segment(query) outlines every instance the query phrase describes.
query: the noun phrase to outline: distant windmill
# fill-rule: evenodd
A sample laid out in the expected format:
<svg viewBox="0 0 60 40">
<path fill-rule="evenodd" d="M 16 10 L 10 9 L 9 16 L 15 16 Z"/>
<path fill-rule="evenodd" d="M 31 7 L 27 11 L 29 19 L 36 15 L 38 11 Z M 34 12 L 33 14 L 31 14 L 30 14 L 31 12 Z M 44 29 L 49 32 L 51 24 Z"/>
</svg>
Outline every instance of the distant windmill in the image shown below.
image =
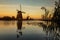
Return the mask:
<svg viewBox="0 0 60 40">
<path fill-rule="evenodd" d="M 21 3 L 20 5 L 20 10 L 17 10 L 17 20 L 22 20 L 23 18 L 22 17 L 22 13 L 26 13 L 21 11 L 22 7 L 21 9 Z"/>
</svg>

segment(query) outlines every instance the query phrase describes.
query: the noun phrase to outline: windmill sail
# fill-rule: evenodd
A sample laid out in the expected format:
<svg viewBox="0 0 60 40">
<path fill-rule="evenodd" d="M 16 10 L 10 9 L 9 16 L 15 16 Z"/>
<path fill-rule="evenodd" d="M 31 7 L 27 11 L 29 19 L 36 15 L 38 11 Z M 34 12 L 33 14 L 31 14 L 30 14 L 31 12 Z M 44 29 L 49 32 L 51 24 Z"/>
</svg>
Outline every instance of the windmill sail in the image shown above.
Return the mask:
<svg viewBox="0 0 60 40">
<path fill-rule="evenodd" d="M 22 20 L 22 16 L 21 5 L 20 6 L 20 10 L 17 11 L 17 20 Z"/>
<path fill-rule="evenodd" d="M 20 12 L 22 10 L 21 5 L 20 3 Z"/>
<path fill-rule="evenodd" d="M 22 20 L 23 18 L 22 17 L 22 13 L 26 13 L 24 12 L 22 12 L 22 8 L 20 3 L 20 10 L 17 10 L 17 20 Z"/>
</svg>

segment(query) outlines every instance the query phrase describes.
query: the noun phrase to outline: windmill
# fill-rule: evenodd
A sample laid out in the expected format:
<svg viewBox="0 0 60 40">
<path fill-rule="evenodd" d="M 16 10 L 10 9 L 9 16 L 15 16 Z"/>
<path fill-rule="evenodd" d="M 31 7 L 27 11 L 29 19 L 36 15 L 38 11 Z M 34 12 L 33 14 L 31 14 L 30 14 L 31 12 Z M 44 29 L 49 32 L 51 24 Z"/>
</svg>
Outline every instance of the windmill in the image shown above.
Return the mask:
<svg viewBox="0 0 60 40">
<path fill-rule="evenodd" d="M 17 20 L 22 20 L 23 18 L 22 17 L 22 13 L 26 13 L 22 11 L 21 12 L 22 7 L 21 9 L 21 3 L 20 6 L 20 10 L 18 10 L 17 11 Z"/>
</svg>

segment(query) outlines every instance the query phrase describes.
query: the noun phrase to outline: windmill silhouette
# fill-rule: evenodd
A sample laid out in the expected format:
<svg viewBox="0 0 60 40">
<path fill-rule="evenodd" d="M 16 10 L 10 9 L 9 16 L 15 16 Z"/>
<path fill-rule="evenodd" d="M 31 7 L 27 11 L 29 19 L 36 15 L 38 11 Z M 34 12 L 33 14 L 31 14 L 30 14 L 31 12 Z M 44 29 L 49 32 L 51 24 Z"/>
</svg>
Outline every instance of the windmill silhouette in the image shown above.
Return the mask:
<svg viewBox="0 0 60 40">
<path fill-rule="evenodd" d="M 21 9 L 21 3 L 20 5 L 20 10 L 18 10 L 17 11 L 17 20 L 21 20 L 20 21 L 24 18 L 22 18 L 22 13 L 26 13 L 22 11 L 21 12 L 22 7 Z"/>
</svg>

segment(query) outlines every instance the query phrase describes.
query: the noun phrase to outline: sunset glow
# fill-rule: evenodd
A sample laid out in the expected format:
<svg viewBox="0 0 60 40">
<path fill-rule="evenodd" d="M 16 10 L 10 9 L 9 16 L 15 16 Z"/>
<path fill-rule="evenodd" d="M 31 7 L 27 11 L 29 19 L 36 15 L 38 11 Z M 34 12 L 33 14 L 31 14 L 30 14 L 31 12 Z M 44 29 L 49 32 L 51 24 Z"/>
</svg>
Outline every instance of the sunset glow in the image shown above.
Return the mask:
<svg viewBox="0 0 60 40">
<path fill-rule="evenodd" d="M 51 2 L 49 4 L 47 4 L 47 6 L 46 5 L 44 5 L 44 3 L 46 4 L 45 2 L 43 2 L 43 0 L 41 0 L 43 3 L 40 3 L 38 2 L 38 4 L 40 4 L 40 5 L 37 5 L 37 3 L 34 2 L 34 3 L 28 3 L 28 2 L 33 2 L 33 1 L 28 1 L 28 0 L 25 0 L 25 1 L 28 1 L 27 3 L 26 2 L 24 2 L 24 0 L 22 1 L 22 0 L 20 2 L 18 2 L 19 0 L 16 2 L 16 0 L 15 1 L 13 0 L 14 2 L 13 3 L 10 3 L 12 0 L 9 0 L 8 1 L 6 0 L 5 2 L 4 1 L 0 1 L 1 3 L 0 3 L 0 17 L 3 17 L 3 16 L 10 16 L 11 17 L 11 16 L 15 16 L 16 17 L 17 14 L 17 8 L 19 10 L 20 9 L 20 2 L 21 2 L 21 5 L 22 5 L 22 11 L 27 12 L 25 14 L 23 14 L 23 18 L 26 18 L 27 16 L 30 16 L 31 18 L 35 18 L 38 19 L 41 18 L 41 15 L 43 15 L 44 14 L 44 11 L 43 10 L 41 10 L 41 8 L 42 6 L 45 6 L 46 8 L 48 8 L 49 11 L 50 11 L 50 13 L 52 13 L 52 11 L 54 9 L 54 6 L 52 6 L 54 4 L 52 3 L 52 5 L 51 5 Z M 47 2 L 49 2 L 48 0 Z M 36 0 L 39 1 L 39 0 Z M 24 3 L 26 3 L 24 4 Z M 23 2 L 24 2 L 24 3 Z M 27 3 L 28 3 L 28 4 Z M 35 3 L 35 4 L 34 4 Z M 35 4 L 36 4 L 36 5 Z M 42 5 L 43 4 L 43 5 Z M 50 4 L 50 5 L 49 5 Z"/>
</svg>

